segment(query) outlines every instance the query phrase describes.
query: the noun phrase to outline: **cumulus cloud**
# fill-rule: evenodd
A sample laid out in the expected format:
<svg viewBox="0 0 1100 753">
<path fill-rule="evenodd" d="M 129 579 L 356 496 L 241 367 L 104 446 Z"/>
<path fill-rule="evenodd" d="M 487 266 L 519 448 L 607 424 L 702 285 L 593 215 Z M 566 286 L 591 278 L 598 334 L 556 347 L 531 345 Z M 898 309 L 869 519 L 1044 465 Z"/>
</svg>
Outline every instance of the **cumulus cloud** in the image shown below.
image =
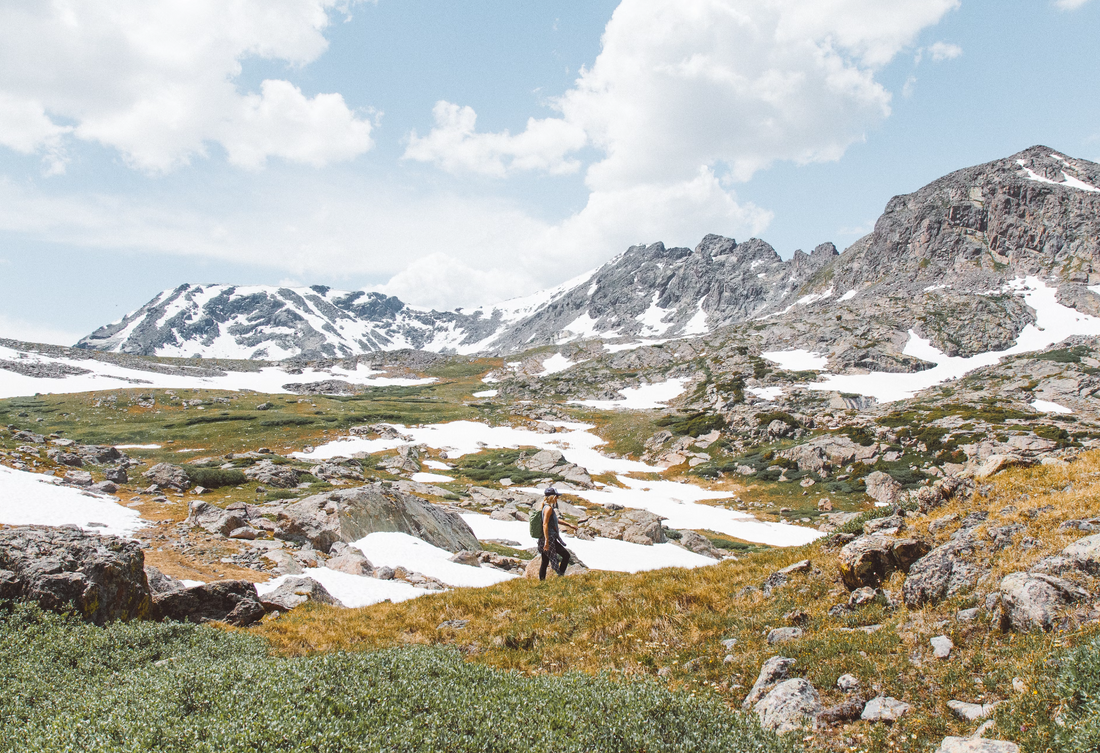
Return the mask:
<svg viewBox="0 0 1100 753">
<path fill-rule="evenodd" d="M 25 153 L 41 152 L 56 162 L 62 158 L 65 139 L 72 137 L 117 149 L 131 165 L 147 171 L 168 171 L 206 153 L 210 143 L 220 144 L 235 164 L 256 168 L 271 156 L 315 166 L 349 158 L 371 149 L 371 122 L 352 111 L 339 93 L 307 96 L 287 81 L 264 80 L 259 93 L 239 92 L 236 83 L 246 57 L 266 58 L 300 66 L 315 60 L 328 46 L 323 33 L 332 11 L 348 6 L 345 0 L 121 0 L 109 3 L 81 0 L 51 3 L 16 0 L 0 8 L 0 144 Z"/>
<path fill-rule="evenodd" d="M 502 177 L 511 171 L 538 170 L 554 174 L 575 173 L 580 167 L 580 162 L 565 156 L 582 148 L 588 138 L 582 128 L 561 119 L 529 119 L 525 130 L 514 137 L 508 133 L 476 133 L 476 112 L 470 106 L 463 107 L 440 100 L 433 109 L 435 125 L 428 135 L 420 138 L 415 131 L 410 135 L 404 158 L 425 162 L 435 162 L 446 170 L 456 173 L 469 172 Z"/>
<path fill-rule="evenodd" d="M 1090 0 L 1056 0 L 1055 4 L 1059 9 L 1070 11 L 1075 10 L 1085 5 Z"/>
<path fill-rule="evenodd" d="M 963 51 L 961 47 L 957 45 L 940 41 L 933 44 L 926 49 L 934 62 L 941 62 L 945 60 L 954 59 L 962 55 Z M 918 63 L 920 58 L 918 54 Z"/>
</svg>

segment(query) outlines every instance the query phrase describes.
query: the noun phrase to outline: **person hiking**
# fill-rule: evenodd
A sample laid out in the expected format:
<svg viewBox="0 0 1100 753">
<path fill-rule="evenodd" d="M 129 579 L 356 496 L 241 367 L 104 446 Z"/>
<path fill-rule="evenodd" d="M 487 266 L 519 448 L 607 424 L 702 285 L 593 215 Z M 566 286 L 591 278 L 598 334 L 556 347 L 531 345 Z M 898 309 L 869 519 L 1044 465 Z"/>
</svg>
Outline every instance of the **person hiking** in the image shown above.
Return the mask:
<svg viewBox="0 0 1100 753">
<path fill-rule="evenodd" d="M 544 491 L 544 504 L 540 516 L 542 520 L 542 534 L 538 540 L 538 547 L 541 557 L 541 564 L 539 572 L 539 580 L 545 580 L 548 563 L 552 564 L 555 571 L 560 575 L 564 575 L 569 564 L 571 556 L 560 537 L 559 524 L 572 528 L 575 533 L 577 528 L 564 521 L 559 520 L 557 508 L 559 494 L 555 488 L 551 487 Z"/>
</svg>

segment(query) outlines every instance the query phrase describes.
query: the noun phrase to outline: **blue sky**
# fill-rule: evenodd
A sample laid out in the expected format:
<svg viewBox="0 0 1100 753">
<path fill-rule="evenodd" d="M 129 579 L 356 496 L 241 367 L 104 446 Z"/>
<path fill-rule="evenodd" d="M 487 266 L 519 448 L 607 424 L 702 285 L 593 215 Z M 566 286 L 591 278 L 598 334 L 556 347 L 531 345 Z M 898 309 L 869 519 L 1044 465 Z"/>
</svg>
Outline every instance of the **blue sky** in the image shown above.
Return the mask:
<svg viewBox="0 0 1100 753">
<path fill-rule="evenodd" d="M 765 238 L 784 256 L 829 240 L 843 248 L 869 230 L 888 199 L 949 172 L 1043 143 L 1075 156 L 1100 162 L 1100 0 L 633 0 L 493 1 L 202 0 L 0 0 L 0 335 L 66 344 L 180 283 L 314 284 L 383 290 L 412 303 L 443 308 L 492 302 L 560 283 L 643 241 L 692 246 L 706 233 Z"/>
</svg>

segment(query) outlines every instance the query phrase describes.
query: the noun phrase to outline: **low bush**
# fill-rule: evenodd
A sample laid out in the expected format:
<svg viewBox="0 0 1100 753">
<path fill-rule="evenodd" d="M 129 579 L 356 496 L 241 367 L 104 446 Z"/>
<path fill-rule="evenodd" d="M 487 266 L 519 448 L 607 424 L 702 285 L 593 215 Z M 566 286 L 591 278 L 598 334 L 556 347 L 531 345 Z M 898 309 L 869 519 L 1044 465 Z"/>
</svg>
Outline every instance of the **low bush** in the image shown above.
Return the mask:
<svg viewBox="0 0 1100 753">
<path fill-rule="evenodd" d="M 201 486 L 212 489 L 228 486 L 238 486 L 248 483 L 249 479 L 239 470 L 215 468 L 189 467 L 185 469 L 192 484 L 196 486 Z"/>
<path fill-rule="evenodd" d="M 391 649 L 373 653 L 332 653 L 292 659 L 271 657 L 266 642 L 254 636 L 174 623 L 117 623 L 103 628 L 21 606 L 0 616 L 0 671 L 6 690 L 0 697 L 0 749 L 32 753 L 59 752 L 262 753 L 266 751 L 498 751 L 521 750 L 574 751 L 741 751 L 757 753 L 794 751 L 798 743 L 763 732 L 752 717 L 732 710 L 717 698 L 671 692 L 656 681 L 620 682 L 580 673 L 530 677 L 464 662 L 458 651 L 420 647 Z"/>
</svg>

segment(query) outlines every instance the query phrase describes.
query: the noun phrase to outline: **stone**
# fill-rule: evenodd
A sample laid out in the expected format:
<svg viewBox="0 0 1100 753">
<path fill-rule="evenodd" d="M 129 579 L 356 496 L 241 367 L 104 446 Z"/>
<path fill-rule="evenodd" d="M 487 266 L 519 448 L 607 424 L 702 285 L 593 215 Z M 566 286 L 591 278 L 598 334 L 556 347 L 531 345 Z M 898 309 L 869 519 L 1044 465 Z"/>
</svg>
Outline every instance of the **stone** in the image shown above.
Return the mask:
<svg viewBox="0 0 1100 753">
<path fill-rule="evenodd" d="M 104 481 L 92 484 L 89 488 L 90 491 L 101 494 L 110 495 L 115 494 L 118 490 L 119 487 L 114 483 L 110 481 Z"/>
<path fill-rule="evenodd" d="M 300 475 L 299 471 L 289 466 L 276 464 L 270 460 L 263 460 L 242 471 L 246 477 L 265 485 L 277 488 L 289 489 L 297 486 Z"/>
<path fill-rule="evenodd" d="M 192 526 L 199 526 L 211 533 L 228 537 L 232 532 L 242 528 L 249 527 L 249 521 L 246 510 L 240 509 L 222 509 L 203 501 L 195 500 L 189 506 L 189 514 L 185 523 Z"/>
<path fill-rule="evenodd" d="M 470 620 L 466 619 L 453 619 L 444 621 L 437 625 L 437 630 L 446 630 L 444 629 L 460 630 L 464 629 L 469 624 Z"/>
<path fill-rule="evenodd" d="M 901 491 L 901 485 L 888 474 L 880 471 L 875 471 L 865 476 L 864 481 L 867 495 L 880 504 L 889 505 L 895 504 Z"/>
<path fill-rule="evenodd" d="M 1100 575 L 1100 534 L 1080 538 L 1063 549 L 1061 555 L 1069 561 L 1075 567 L 1092 575 Z"/>
<path fill-rule="evenodd" d="M 281 574 L 299 575 L 303 573 L 303 569 L 289 552 L 282 550 L 265 551 L 261 557 L 272 562 L 276 573 Z"/>
<path fill-rule="evenodd" d="M 277 537 L 292 540 L 308 541 L 314 548 L 327 553 L 336 541 L 353 542 L 375 532 L 397 532 L 406 533 L 450 552 L 480 549 L 476 536 L 458 514 L 440 508 L 420 498 L 381 483 L 314 495 L 288 506 L 279 513 Z"/>
<path fill-rule="evenodd" d="M 77 454 L 52 449 L 47 452 L 48 457 L 58 463 L 66 466 L 78 468 L 83 467 L 84 463 L 83 459 Z"/>
<path fill-rule="evenodd" d="M 988 457 L 979 465 L 971 470 L 970 474 L 976 480 L 985 480 L 1008 468 L 1020 465 L 1028 464 L 1019 457 L 1014 455 L 998 454 L 993 454 Z"/>
<path fill-rule="evenodd" d="M 63 478 L 64 483 L 80 486 L 90 487 L 93 482 L 93 477 L 89 472 L 81 471 L 68 471 Z"/>
<path fill-rule="evenodd" d="M 650 512 L 643 510 L 627 510 L 622 514 L 621 521 L 626 525 L 621 537 L 624 542 L 648 545 L 663 543 L 667 542 L 661 522 L 662 518 Z"/>
<path fill-rule="evenodd" d="M 185 584 L 181 581 L 173 577 L 162 572 L 155 567 L 146 564 L 145 571 L 150 593 L 153 597 L 186 588 Z"/>
<path fill-rule="evenodd" d="M 688 530 L 681 530 L 680 535 L 679 544 L 685 548 L 698 554 L 720 560 L 723 559 L 723 553 L 706 537 L 694 531 Z"/>
<path fill-rule="evenodd" d="M 944 635 L 940 635 L 930 639 L 930 643 L 933 649 L 934 654 L 936 658 L 943 659 L 949 658 L 954 646 L 950 638 Z"/>
<path fill-rule="evenodd" d="M 254 540 L 258 538 L 260 534 L 260 532 L 250 526 L 242 526 L 234 529 L 229 532 L 228 537 L 232 539 L 245 540 Z"/>
<path fill-rule="evenodd" d="M 972 622 L 977 619 L 980 611 L 979 608 L 968 608 L 970 609 L 959 610 L 956 615 L 956 620 L 960 622 Z"/>
<path fill-rule="evenodd" d="M 789 658 L 777 656 L 768 659 L 762 666 L 756 681 L 742 704 L 742 708 L 746 710 L 752 709 L 772 689 L 780 682 L 788 678 L 789 669 L 794 665 L 796 660 Z"/>
<path fill-rule="evenodd" d="M 115 537 L 90 534 L 73 527 L 22 526 L 0 531 L 0 571 L 6 571 L 0 586 L 5 598 L 35 602 L 44 609 L 59 612 L 74 611 L 88 621 L 100 625 L 116 620 L 144 619 L 150 615 L 153 607 L 144 567 L 144 556 L 138 542 Z"/>
<path fill-rule="evenodd" d="M 845 700 L 838 704 L 828 708 L 821 712 L 817 717 L 818 722 L 824 724 L 834 724 L 840 722 L 847 722 L 859 719 L 865 706 L 864 700 L 860 696 L 855 696 Z"/>
<path fill-rule="evenodd" d="M 160 463 L 155 465 L 143 474 L 143 477 L 160 488 L 170 488 L 180 491 L 184 491 L 191 487 L 191 482 L 185 470 L 178 466 L 166 463 Z"/>
<path fill-rule="evenodd" d="M 104 471 L 104 478 L 108 481 L 118 484 L 127 484 L 129 481 L 128 475 L 126 469 L 121 467 L 117 467 L 115 468 L 109 468 Z"/>
<path fill-rule="evenodd" d="M 276 589 L 267 593 L 260 597 L 261 604 L 268 611 L 278 610 L 284 612 L 289 611 L 307 602 L 311 602 L 339 607 L 345 606 L 341 602 L 330 594 L 324 586 L 313 578 L 289 576 Z"/>
<path fill-rule="evenodd" d="M 780 644 L 790 642 L 801 638 L 804 633 L 803 629 L 798 627 L 786 627 L 784 628 L 777 628 L 770 631 L 767 637 L 768 644 Z"/>
<path fill-rule="evenodd" d="M 762 727 L 780 734 L 800 729 L 806 726 L 812 726 L 817 716 L 822 710 L 818 693 L 806 679 L 796 678 L 779 683 L 760 701 L 753 707 Z"/>
<path fill-rule="evenodd" d="M 981 704 L 977 704 L 953 700 L 949 700 L 947 704 L 954 714 L 962 720 L 972 722 L 981 720 L 991 715 L 999 703 Z"/>
<path fill-rule="evenodd" d="M 1048 631 L 1052 629 L 1059 609 L 1090 597 L 1088 592 L 1072 583 L 1057 577 L 1036 573 L 1018 573 L 1006 575 L 1000 583 L 1001 603 L 1000 627 L 1004 631 L 1011 630 L 1023 632 L 1038 629 Z"/>
<path fill-rule="evenodd" d="M 977 581 L 978 571 L 963 557 L 972 553 L 974 549 L 974 542 L 969 536 L 965 535 L 932 550 L 911 567 L 902 589 L 904 602 L 911 610 L 930 604 L 936 604 L 966 587 L 972 586 Z"/>
<path fill-rule="evenodd" d="M 1019 753 L 1019 747 L 1014 743 L 1006 741 L 990 740 L 979 738 L 965 738 L 948 736 L 944 738 L 936 753 Z"/>
<path fill-rule="evenodd" d="M 863 721 L 876 722 L 892 722 L 897 720 L 911 709 L 910 705 L 897 699 L 887 696 L 879 696 L 867 702 L 860 717 Z"/>
<path fill-rule="evenodd" d="M 113 447 L 107 446 L 84 445 L 77 449 L 78 453 L 86 463 L 100 465 L 121 460 L 124 456 L 120 451 Z"/>
<path fill-rule="evenodd" d="M 860 688 L 861 684 L 858 678 L 850 674 L 844 674 L 837 679 L 836 687 L 845 693 L 854 691 Z"/>
<path fill-rule="evenodd" d="M 848 608 L 856 608 L 872 604 L 886 605 L 886 599 L 885 592 L 880 588 L 861 587 L 851 592 L 848 603 Z"/>
<path fill-rule="evenodd" d="M 897 570 L 908 571 L 921 554 L 928 552 L 929 546 L 925 542 L 914 539 L 895 540 L 889 537 L 875 534 L 861 537 L 844 546 L 839 555 L 840 572 L 845 586 L 852 590 L 862 587 L 878 587 L 892 573 Z"/>
<path fill-rule="evenodd" d="M 325 561 L 325 567 L 337 571 L 359 576 L 370 576 L 374 570 L 372 563 L 358 548 L 348 547 L 345 551 Z"/>
<path fill-rule="evenodd" d="M 477 552 L 468 550 L 463 550 L 454 554 L 449 561 L 459 564 L 475 567 L 481 567 L 481 561 Z"/>
<path fill-rule="evenodd" d="M 812 563 L 808 560 L 801 560 L 778 570 L 777 572 L 782 575 L 787 576 L 797 573 L 809 573 L 812 569 Z"/>
<path fill-rule="evenodd" d="M 906 527 L 904 518 L 896 514 L 880 518 L 873 519 L 866 522 L 863 527 L 863 533 L 870 534 L 880 532 L 886 533 L 887 532 L 895 533 Z"/>
<path fill-rule="evenodd" d="M 238 580 L 228 580 L 203 584 L 157 596 L 154 600 L 154 609 L 161 618 L 183 622 L 201 623 L 217 621 L 240 627 L 247 626 L 261 619 L 265 613 L 254 584 Z"/>
</svg>

